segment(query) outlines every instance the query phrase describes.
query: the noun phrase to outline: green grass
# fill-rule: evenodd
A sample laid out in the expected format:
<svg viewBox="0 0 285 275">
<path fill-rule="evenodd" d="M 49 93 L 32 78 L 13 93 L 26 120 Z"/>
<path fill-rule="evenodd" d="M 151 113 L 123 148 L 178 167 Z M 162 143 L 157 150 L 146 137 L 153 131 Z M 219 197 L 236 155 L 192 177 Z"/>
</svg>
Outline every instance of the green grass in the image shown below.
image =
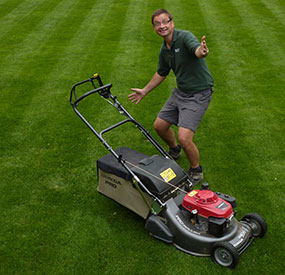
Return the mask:
<svg viewBox="0 0 285 275">
<path fill-rule="evenodd" d="M 276 0 L 200 0 L 156 1 L 106 0 L 102 1 L 78 0 L 1 0 L 0 5 L 0 131 L 0 274 L 231 274 L 281 274 L 284 269 L 285 198 L 284 175 L 284 80 L 285 76 L 284 1 Z M 127 98 L 131 87 L 143 87 L 155 72 L 161 40 L 153 31 L 150 21 L 152 11 L 163 6 L 173 13 L 177 29 L 189 29 L 200 39 L 205 33 L 210 51 L 207 62 L 215 81 L 215 90 L 212 102 L 197 132 L 195 139 L 201 153 L 201 162 L 205 169 L 205 179 L 214 190 L 234 195 L 238 204 L 238 219 L 248 212 L 256 212 L 264 216 L 268 224 L 268 232 L 264 239 L 256 240 L 242 256 L 236 270 L 229 270 L 213 264 L 210 259 L 190 256 L 149 236 L 145 230 L 143 220 L 123 207 L 97 193 L 96 160 L 107 153 L 105 149 L 75 114 L 69 104 L 69 93 L 73 84 L 88 78 L 98 71 L 104 83 L 113 83 L 112 91 L 131 114 L 156 137 L 152 125 L 157 113 L 170 94 L 175 82 L 173 74 L 138 105 L 130 104 Z M 110 142 L 115 148 L 124 145 L 152 155 L 156 152 L 137 131 L 127 128 L 110 135 Z M 119 119 L 98 97 L 82 104 L 81 108 L 96 127 L 103 127 Z M 185 169 L 189 169 L 184 155 L 178 162 Z"/>
</svg>

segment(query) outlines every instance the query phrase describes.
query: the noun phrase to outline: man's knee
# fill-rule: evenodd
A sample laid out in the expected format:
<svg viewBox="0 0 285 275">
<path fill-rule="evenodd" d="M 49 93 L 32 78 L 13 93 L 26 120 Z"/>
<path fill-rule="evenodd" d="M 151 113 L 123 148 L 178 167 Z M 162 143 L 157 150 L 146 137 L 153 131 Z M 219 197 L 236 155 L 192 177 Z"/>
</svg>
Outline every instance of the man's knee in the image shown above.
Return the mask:
<svg viewBox="0 0 285 275">
<path fill-rule="evenodd" d="M 160 123 L 156 120 L 158 119 L 156 119 L 153 126 L 156 132 L 157 132 L 160 127 L 159 124 Z"/>
<path fill-rule="evenodd" d="M 184 128 L 179 128 L 178 134 L 178 138 L 179 142 L 182 146 L 183 147 L 190 143 L 193 143 L 193 138 L 195 133 L 192 130 Z"/>
<path fill-rule="evenodd" d="M 171 125 L 171 124 L 163 120 L 158 117 L 157 117 L 154 123 L 154 128 L 157 133 L 164 132 L 168 130 Z"/>
</svg>

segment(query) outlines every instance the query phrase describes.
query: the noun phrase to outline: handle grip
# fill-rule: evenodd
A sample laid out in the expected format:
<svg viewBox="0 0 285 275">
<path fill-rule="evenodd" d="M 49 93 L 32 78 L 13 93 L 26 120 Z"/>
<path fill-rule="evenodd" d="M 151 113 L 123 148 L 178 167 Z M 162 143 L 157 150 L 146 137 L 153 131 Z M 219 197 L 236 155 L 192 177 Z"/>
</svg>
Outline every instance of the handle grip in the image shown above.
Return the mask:
<svg viewBox="0 0 285 275">
<path fill-rule="evenodd" d="M 111 95 L 110 88 L 111 90 L 112 84 L 110 84 L 104 85 L 98 73 L 95 73 L 91 78 L 80 82 L 73 85 L 71 90 L 70 97 L 70 104 L 75 107 L 76 106 L 77 106 L 79 102 L 88 96 L 92 94 L 97 92 L 102 96 L 105 98 L 109 98 Z M 87 83 L 87 82 L 91 82 L 91 83 L 94 88 L 94 89 L 90 91 L 85 93 L 79 97 L 77 96 L 76 92 L 76 88 L 81 85 Z M 99 85 L 97 88 L 94 82 L 94 81 L 96 79 Z"/>
</svg>

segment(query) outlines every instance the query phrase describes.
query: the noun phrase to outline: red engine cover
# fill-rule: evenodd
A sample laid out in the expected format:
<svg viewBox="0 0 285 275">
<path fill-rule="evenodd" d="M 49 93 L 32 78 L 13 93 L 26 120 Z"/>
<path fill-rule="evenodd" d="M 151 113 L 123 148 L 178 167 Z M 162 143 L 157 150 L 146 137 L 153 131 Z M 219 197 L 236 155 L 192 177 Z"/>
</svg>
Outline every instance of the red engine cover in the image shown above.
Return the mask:
<svg viewBox="0 0 285 275">
<path fill-rule="evenodd" d="M 182 206 L 189 211 L 197 210 L 199 215 L 209 218 L 211 216 L 219 218 L 229 218 L 233 213 L 232 207 L 231 204 L 218 197 L 215 193 L 209 190 L 193 190 L 187 194 L 184 198 L 183 201 Z"/>
</svg>

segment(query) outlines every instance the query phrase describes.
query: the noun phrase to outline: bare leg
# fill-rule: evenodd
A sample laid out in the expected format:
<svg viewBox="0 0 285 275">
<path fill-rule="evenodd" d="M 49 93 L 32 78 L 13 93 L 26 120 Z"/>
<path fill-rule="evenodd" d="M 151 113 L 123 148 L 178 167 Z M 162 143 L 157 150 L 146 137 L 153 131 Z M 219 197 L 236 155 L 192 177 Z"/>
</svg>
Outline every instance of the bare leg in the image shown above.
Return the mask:
<svg viewBox="0 0 285 275">
<path fill-rule="evenodd" d="M 188 159 L 192 168 L 197 168 L 199 165 L 199 153 L 198 149 L 195 144 L 194 145 L 193 138 L 195 133 L 191 130 L 186 128 L 180 127 L 179 126 L 178 135 L 178 139 L 182 147 L 185 152 Z M 167 145 L 171 148 L 173 148 L 177 146 L 175 135 L 173 131 L 170 127 L 172 124 L 157 117 L 154 124 L 154 128 L 158 134 Z"/>
<path fill-rule="evenodd" d="M 172 129 L 169 127 L 173 124 L 169 122 L 161 119 L 162 118 L 157 117 L 154 123 L 154 128 L 163 141 L 171 148 L 173 148 L 177 146 L 176 138 L 174 133 Z"/>
<path fill-rule="evenodd" d="M 198 149 L 195 144 L 194 145 L 193 138 L 195 133 L 191 130 L 186 128 L 180 127 L 179 126 L 178 135 L 178 139 L 189 161 L 192 168 L 197 168 L 199 165 L 199 153 Z"/>
</svg>

